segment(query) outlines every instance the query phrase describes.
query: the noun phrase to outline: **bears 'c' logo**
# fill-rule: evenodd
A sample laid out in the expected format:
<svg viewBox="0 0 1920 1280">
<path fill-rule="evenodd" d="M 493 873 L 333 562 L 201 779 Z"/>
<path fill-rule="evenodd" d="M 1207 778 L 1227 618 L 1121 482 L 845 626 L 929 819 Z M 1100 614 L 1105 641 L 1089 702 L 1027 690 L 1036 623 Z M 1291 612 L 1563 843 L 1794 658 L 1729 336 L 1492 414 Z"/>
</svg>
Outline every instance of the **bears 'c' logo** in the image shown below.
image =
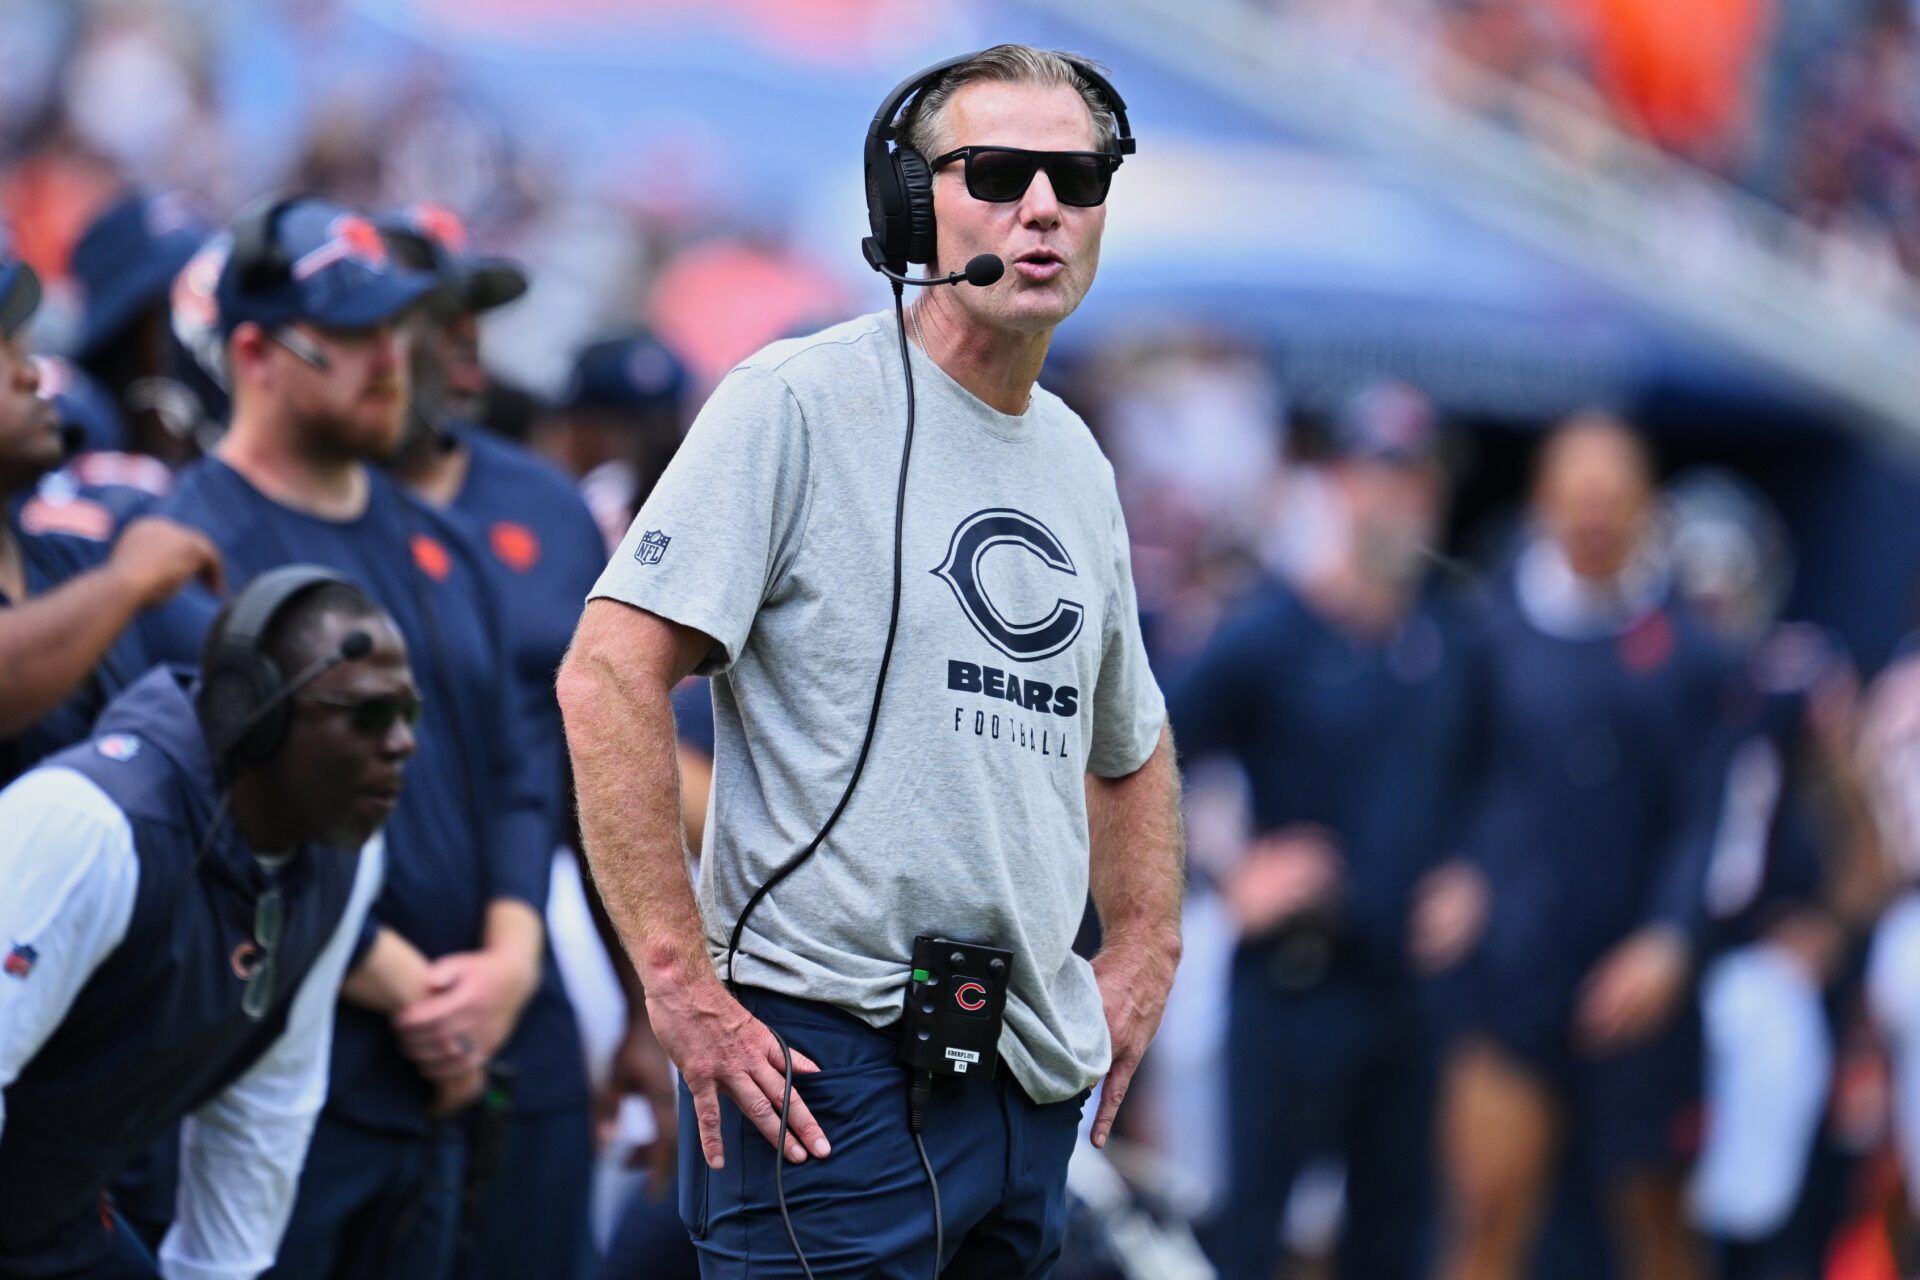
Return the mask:
<svg viewBox="0 0 1920 1280">
<path fill-rule="evenodd" d="M 953 990 L 953 1002 L 964 1016 L 977 1019 L 986 1018 L 989 993 L 986 987 L 978 981 L 968 980 L 958 984 Z"/>
<path fill-rule="evenodd" d="M 1057 537 L 1039 521 L 1017 510 L 997 508 L 979 511 L 963 520 L 954 532 L 944 561 L 931 572 L 946 581 L 972 624 L 995 647 L 1017 661 L 1030 662 L 1058 654 L 1071 645 L 1082 627 L 1085 612 L 1081 604 L 1063 597 L 1057 598 L 1050 612 L 1036 620 L 1017 621 L 1006 618 L 988 596 L 980 580 L 980 565 L 988 549 L 1004 544 L 1020 545 L 1053 571 L 1077 577 L 1073 561 Z"/>
</svg>

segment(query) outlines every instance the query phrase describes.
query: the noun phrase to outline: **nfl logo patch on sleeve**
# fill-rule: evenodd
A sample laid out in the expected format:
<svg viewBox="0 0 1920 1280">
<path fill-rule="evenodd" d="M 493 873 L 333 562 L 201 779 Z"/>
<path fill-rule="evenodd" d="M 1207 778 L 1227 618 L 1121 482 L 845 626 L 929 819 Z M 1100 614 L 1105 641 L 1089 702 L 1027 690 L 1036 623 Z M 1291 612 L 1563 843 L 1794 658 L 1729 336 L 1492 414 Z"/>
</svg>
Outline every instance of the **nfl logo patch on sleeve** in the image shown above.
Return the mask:
<svg viewBox="0 0 1920 1280">
<path fill-rule="evenodd" d="M 5 973 L 15 978 L 24 979 L 30 972 L 37 957 L 37 950 L 25 944 L 15 944 L 5 957 L 4 964 Z"/>
<path fill-rule="evenodd" d="M 664 555 L 671 540 L 669 536 L 658 530 L 644 532 L 635 551 L 635 558 L 639 563 L 649 565 L 659 563 Z"/>
<path fill-rule="evenodd" d="M 109 759 L 119 762 L 131 761 L 140 751 L 140 740 L 132 735 L 115 733 L 103 736 L 96 741 L 96 748 L 99 754 Z"/>
</svg>

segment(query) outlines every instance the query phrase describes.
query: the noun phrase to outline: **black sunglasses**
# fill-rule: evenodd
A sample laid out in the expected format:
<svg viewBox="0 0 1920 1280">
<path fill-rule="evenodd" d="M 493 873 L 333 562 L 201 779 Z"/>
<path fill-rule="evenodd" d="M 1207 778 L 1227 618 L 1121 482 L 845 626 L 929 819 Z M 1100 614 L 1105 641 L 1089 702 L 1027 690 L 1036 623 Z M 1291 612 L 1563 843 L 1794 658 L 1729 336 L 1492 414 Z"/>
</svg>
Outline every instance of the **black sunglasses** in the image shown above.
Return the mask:
<svg viewBox="0 0 1920 1280">
<path fill-rule="evenodd" d="M 284 912 L 281 891 L 276 887 L 266 891 L 257 901 L 253 931 L 257 955 L 254 965 L 245 982 L 242 1000 L 242 1010 L 248 1018 L 258 1020 L 265 1016 L 272 998 L 277 950 L 284 930 Z"/>
<path fill-rule="evenodd" d="M 356 698 L 307 693 L 302 700 L 327 706 L 348 709 L 350 725 L 358 732 L 369 736 L 382 737 L 389 732 L 396 720 L 403 720 L 411 727 L 417 727 L 423 714 L 423 703 L 415 692 L 406 692 Z"/>
<path fill-rule="evenodd" d="M 1075 151 L 1035 151 L 999 146 L 965 146 L 934 159 L 929 170 L 935 172 L 956 160 L 963 160 L 966 188 L 974 199 L 1003 204 L 1019 200 L 1028 188 L 1036 171 L 1044 167 L 1055 195 L 1062 204 L 1077 207 L 1095 207 L 1106 201 L 1113 174 L 1123 157 L 1109 152 Z"/>
</svg>

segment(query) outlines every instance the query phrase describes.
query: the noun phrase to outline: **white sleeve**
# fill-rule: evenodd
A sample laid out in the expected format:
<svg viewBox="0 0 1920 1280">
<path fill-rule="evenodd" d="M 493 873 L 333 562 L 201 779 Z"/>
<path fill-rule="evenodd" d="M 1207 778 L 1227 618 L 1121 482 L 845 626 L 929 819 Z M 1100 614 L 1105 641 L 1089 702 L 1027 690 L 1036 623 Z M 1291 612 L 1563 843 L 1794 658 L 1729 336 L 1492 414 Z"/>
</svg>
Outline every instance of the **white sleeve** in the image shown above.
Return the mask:
<svg viewBox="0 0 1920 1280">
<path fill-rule="evenodd" d="M 363 851 L 347 908 L 295 996 L 283 1034 L 249 1070 L 184 1121 L 181 1140 L 181 1181 L 176 1219 L 160 1248 L 160 1271 L 167 1280 L 246 1280 L 271 1267 L 287 1224 L 316 1117 L 326 1097 L 333 1027 L 340 986 L 361 925 L 381 885 L 384 862 L 383 837 L 376 836 Z"/>
<path fill-rule="evenodd" d="M 139 870 L 128 819 L 96 785 L 71 769 L 49 768 L 31 771 L 0 792 L 0 966 L 0 1134 L 5 1125 L 5 1091 L 62 1023 L 83 985 L 126 936 L 135 903 Z"/>
</svg>

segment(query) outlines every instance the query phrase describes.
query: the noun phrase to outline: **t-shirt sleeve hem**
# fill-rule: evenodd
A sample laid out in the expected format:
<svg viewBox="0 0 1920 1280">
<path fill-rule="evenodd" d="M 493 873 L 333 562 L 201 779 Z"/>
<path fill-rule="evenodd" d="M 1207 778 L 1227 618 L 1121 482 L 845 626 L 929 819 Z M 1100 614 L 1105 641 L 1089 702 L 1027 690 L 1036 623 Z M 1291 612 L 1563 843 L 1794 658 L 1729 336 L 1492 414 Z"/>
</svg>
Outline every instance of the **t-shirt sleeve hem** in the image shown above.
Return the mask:
<svg viewBox="0 0 1920 1280">
<path fill-rule="evenodd" d="M 711 639 L 720 656 L 717 660 L 711 652 L 695 667 L 695 675 L 709 676 L 725 671 L 737 661 L 744 638 L 736 642 L 729 637 L 730 628 L 724 619 L 701 602 L 660 598 L 662 593 L 647 584 L 608 581 L 610 575 L 604 575 L 589 594 L 588 599 L 609 599 L 653 614 L 665 620 L 700 632 Z"/>
<path fill-rule="evenodd" d="M 1167 722 L 1165 705 L 1162 701 L 1154 713 L 1139 718 L 1136 723 L 1138 732 L 1124 753 L 1096 752 L 1089 756 L 1087 771 L 1101 778 L 1116 779 L 1129 776 L 1145 766 L 1157 748 Z"/>
</svg>

